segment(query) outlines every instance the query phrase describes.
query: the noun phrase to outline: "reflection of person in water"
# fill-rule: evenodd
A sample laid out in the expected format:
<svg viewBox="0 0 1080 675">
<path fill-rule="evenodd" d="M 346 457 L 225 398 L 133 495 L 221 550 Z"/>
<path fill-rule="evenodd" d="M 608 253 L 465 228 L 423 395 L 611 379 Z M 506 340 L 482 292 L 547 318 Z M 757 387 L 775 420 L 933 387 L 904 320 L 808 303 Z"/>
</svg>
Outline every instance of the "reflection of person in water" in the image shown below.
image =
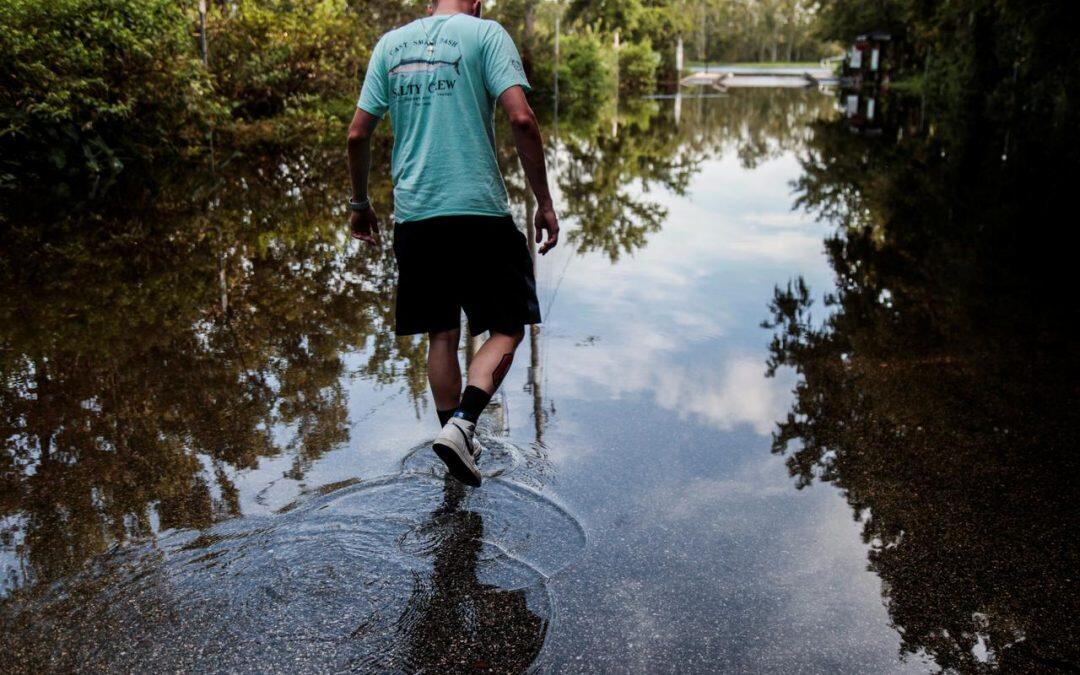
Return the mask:
<svg viewBox="0 0 1080 675">
<path fill-rule="evenodd" d="M 530 87 L 517 49 L 508 33 L 498 23 L 480 18 L 482 0 L 435 0 L 428 5 L 430 15 L 389 32 L 374 46 L 348 139 L 349 166 L 353 190 L 351 224 L 353 237 L 373 245 L 378 239 L 378 218 L 366 194 L 371 162 L 371 133 L 387 112 L 393 119 L 394 232 L 393 245 L 398 271 L 394 331 L 399 335 L 429 334 L 428 376 L 442 429 L 432 448 L 457 480 L 479 487 L 482 476 L 475 463 L 478 452 L 473 440 L 477 419 L 508 372 L 526 325 L 541 323 L 532 257 L 511 216 L 506 189 L 497 161 L 492 123 L 496 101 L 507 114 L 521 162 L 538 205 L 534 226 L 541 255 L 557 244 L 559 228 L 547 180 L 543 146 L 537 120 L 525 96 Z M 458 358 L 461 310 L 467 314 L 471 334 L 490 334 L 471 362 L 464 391 Z"/>
<path fill-rule="evenodd" d="M 539 653 L 546 631 L 546 621 L 529 610 L 524 590 L 509 591 L 480 582 L 477 577 L 477 563 L 482 546 L 483 520 L 479 513 L 461 509 L 464 487 L 456 481 L 446 480 L 443 505 L 434 512 L 427 526 L 427 534 L 434 545 L 434 568 L 429 585 L 417 582 L 402 620 L 407 648 L 406 667 L 427 672 L 474 670 L 505 672 L 520 672 L 526 670 Z"/>
</svg>

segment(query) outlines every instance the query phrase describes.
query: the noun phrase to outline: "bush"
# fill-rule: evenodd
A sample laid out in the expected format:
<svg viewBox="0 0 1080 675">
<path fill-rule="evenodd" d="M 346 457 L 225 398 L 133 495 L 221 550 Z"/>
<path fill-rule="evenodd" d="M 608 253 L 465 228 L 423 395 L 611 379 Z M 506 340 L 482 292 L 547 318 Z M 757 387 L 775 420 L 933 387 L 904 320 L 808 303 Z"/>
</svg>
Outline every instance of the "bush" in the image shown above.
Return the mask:
<svg viewBox="0 0 1080 675">
<path fill-rule="evenodd" d="M 638 95 L 651 93 L 655 90 L 657 68 L 660 62 L 660 56 L 653 50 L 650 42 L 646 40 L 639 43 L 627 43 L 621 46 L 618 53 L 619 79 L 619 89 L 621 93 Z"/>
<path fill-rule="evenodd" d="M 189 30 L 190 22 L 174 0 L 3 0 L 0 4 L 0 62 L 4 63 L 4 84 L 0 94 L 0 186 L 12 187 L 18 182 L 69 177 L 98 179 L 114 176 L 127 161 L 159 157 L 200 137 L 202 122 L 212 109 L 205 101 L 210 88 Z"/>
<path fill-rule="evenodd" d="M 359 94 L 361 66 L 366 63 L 370 48 L 378 36 L 376 31 L 358 18 L 349 15 L 345 3 L 324 0 L 240 0 L 227 10 L 211 14 L 208 32 L 211 70 L 217 90 L 236 118 L 243 120 L 262 119 L 277 115 L 291 107 L 312 107 L 342 97 L 355 98 Z"/>
<path fill-rule="evenodd" d="M 611 55 L 597 34 L 590 32 L 580 34 L 563 36 L 560 45 L 559 83 L 560 105 L 570 114 L 592 115 L 614 94 L 615 87 L 613 62 Z"/>
</svg>

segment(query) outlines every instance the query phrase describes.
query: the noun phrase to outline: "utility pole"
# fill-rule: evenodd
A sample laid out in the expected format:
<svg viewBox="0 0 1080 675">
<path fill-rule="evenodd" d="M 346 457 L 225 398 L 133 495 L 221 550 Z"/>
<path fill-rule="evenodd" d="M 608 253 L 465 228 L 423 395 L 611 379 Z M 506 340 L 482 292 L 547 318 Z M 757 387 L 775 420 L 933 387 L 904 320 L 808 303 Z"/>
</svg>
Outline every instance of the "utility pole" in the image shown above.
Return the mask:
<svg viewBox="0 0 1080 675">
<path fill-rule="evenodd" d="M 204 66 L 208 66 L 208 51 L 206 29 L 206 15 L 207 9 L 206 0 L 199 0 L 198 7 L 200 26 L 200 46 L 201 54 Z"/>
<path fill-rule="evenodd" d="M 541 326 L 536 324 L 529 324 L 530 364 L 527 371 L 527 378 L 523 389 L 532 395 L 535 437 L 536 441 L 541 442 L 543 438 L 545 415 L 542 403 L 542 393 L 541 389 L 542 375 L 540 352 L 540 336 Z M 537 263 L 537 245 L 535 239 L 535 205 L 531 192 L 526 190 L 525 196 L 527 237 L 529 252 L 534 268 Z"/>
<path fill-rule="evenodd" d="M 699 56 L 704 65 L 705 72 L 708 73 L 708 57 L 707 36 L 706 23 L 708 14 L 705 3 L 701 2 L 699 6 L 701 12 L 700 43 Z"/>
<path fill-rule="evenodd" d="M 615 56 L 615 78 L 616 82 L 615 99 L 615 114 L 612 120 L 612 138 L 617 137 L 618 133 L 619 92 L 621 84 L 619 74 L 619 56 L 620 40 L 619 31 L 616 29 L 614 33 L 614 39 L 613 44 Z"/>
<path fill-rule="evenodd" d="M 557 109 L 559 94 L 559 78 L 560 56 L 560 40 L 562 7 L 560 5 L 557 12 L 555 22 L 554 57 L 555 63 L 554 86 L 553 92 L 556 109 Z"/>
</svg>

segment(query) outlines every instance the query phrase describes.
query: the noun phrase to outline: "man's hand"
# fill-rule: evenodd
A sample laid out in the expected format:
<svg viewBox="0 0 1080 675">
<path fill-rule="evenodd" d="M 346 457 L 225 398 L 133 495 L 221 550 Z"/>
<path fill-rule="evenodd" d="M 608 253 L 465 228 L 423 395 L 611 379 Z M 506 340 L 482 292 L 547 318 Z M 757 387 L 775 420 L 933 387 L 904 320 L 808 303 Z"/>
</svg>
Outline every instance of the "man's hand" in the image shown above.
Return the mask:
<svg viewBox="0 0 1080 675">
<path fill-rule="evenodd" d="M 556 245 L 558 240 L 559 228 L 557 216 L 552 205 L 550 203 L 539 207 L 535 217 L 536 243 L 542 243 L 539 249 L 539 254 L 544 254 Z M 547 236 L 545 240 L 543 231 L 547 231 Z"/>
<path fill-rule="evenodd" d="M 377 245 L 379 240 L 378 217 L 373 208 L 369 206 L 366 211 L 357 211 L 351 212 L 350 223 L 351 234 L 353 238 L 372 245 Z"/>
<path fill-rule="evenodd" d="M 380 119 L 358 107 L 349 128 L 347 149 L 353 198 L 364 197 L 368 194 L 368 182 L 371 160 L 371 136 Z M 377 215 L 370 206 L 364 211 L 351 211 L 350 226 L 352 237 L 372 245 L 377 245 L 379 236 Z"/>
<path fill-rule="evenodd" d="M 528 103 L 523 89 L 519 84 L 508 88 L 499 97 L 500 103 L 506 112 L 510 123 L 519 157 L 528 182 L 537 200 L 538 208 L 535 219 L 536 243 L 542 243 L 539 252 L 544 254 L 557 244 L 559 228 L 547 181 L 545 160 L 542 140 L 535 115 Z M 547 231 L 547 239 L 542 235 Z"/>
</svg>

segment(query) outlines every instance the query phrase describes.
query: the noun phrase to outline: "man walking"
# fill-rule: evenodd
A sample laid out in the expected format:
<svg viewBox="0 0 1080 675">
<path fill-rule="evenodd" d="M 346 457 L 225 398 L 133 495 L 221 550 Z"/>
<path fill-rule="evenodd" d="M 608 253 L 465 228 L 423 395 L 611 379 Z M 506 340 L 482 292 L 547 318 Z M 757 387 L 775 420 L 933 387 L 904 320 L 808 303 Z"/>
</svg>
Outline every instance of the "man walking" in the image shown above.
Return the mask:
<svg viewBox="0 0 1080 675">
<path fill-rule="evenodd" d="M 427 16 L 385 34 L 374 47 L 348 137 L 348 153 L 353 192 L 350 203 L 352 236 L 370 244 L 378 241 L 378 219 L 367 198 L 371 135 L 381 117 L 389 111 L 393 123 L 394 249 L 399 268 L 395 330 L 398 335 L 429 333 L 428 377 L 442 428 L 432 447 L 453 476 L 468 485 L 479 485 L 482 477 L 476 465 L 473 438 L 476 421 L 507 373 L 526 324 L 540 323 L 532 262 L 525 239 L 510 217 L 506 190 L 497 163 L 492 125 L 495 101 L 506 111 L 526 177 L 537 200 L 536 234 L 542 255 L 556 245 L 559 229 L 549 190 L 539 126 L 524 94 L 530 89 L 514 42 L 498 23 L 480 18 L 482 0 L 434 0 Z M 471 334 L 491 333 L 470 364 L 467 385 L 462 393 L 458 353 L 461 309 L 466 313 Z"/>
</svg>

